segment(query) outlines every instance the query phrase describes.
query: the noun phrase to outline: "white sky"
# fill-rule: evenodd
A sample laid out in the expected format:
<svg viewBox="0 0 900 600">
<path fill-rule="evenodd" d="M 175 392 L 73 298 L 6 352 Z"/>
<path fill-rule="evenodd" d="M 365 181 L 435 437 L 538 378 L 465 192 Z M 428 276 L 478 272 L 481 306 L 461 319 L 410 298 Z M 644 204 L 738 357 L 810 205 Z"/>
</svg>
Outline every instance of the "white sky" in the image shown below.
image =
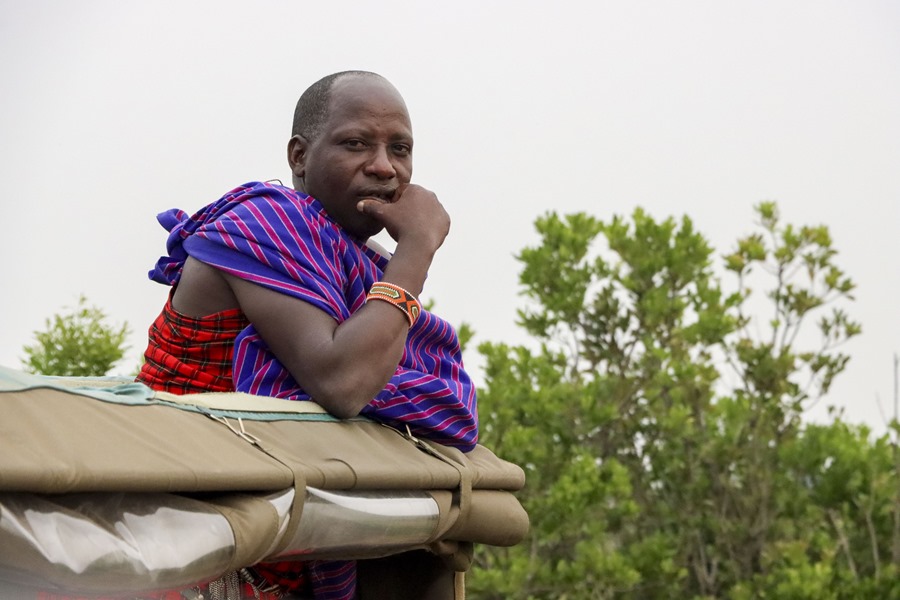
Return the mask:
<svg viewBox="0 0 900 600">
<path fill-rule="evenodd" d="M 422 2 L 273 1 L 237 2 L 0 0 L 0 171 L 4 230 L 0 238 L 0 365 L 20 367 L 21 349 L 49 316 L 74 303 L 80 293 L 132 327 L 131 350 L 122 373 L 136 366 L 148 326 L 164 302 L 167 289 L 146 279 L 146 272 L 164 250 L 165 231 L 155 223 L 155 213 L 176 206 L 192 212 L 244 181 L 277 178 L 290 182 L 284 152 L 295 98 L 313 81 L 336 70 L 367 69 L 386 75 L 407 99 L 417 137 L 415 181 L 436 191 L 453 218 L 451 235 L 433 266 L 425 296 L 437 299 L 437 311 L 453 322 L 468 321 L 482 340 L 521 343 L 527 338 L 513 325 L 520 306 L 516 252 L 537 240 L 531 223 L 544 211 L 587 211 L 603 219 L 642 207 L 658 218 L 688 214 L 721 254 L 751 228 L 754 203 L 776 199 L 787 222 L 830 226 L 842 265 L 860 286 L 851 314 L 863 323 L 864 334 L 846 346 L 854 359 L 813 418 L 821 417 L 826 403 L 844 407 L 849 420 L 883 428 L 876 397 L 892 412 L 894 353 L 900 351 L 900 274 L 900 3 L 891 0 L 579 2 L 490 1 Z"/>
</svg>

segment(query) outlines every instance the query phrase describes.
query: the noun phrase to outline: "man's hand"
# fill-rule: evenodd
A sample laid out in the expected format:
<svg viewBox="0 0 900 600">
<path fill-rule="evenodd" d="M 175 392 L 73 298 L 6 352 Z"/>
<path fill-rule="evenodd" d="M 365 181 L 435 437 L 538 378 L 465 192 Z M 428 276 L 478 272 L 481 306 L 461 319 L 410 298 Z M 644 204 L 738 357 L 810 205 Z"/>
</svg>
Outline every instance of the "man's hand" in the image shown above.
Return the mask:
<svg viewBox="0 0 900 600">
<path fill-rule="evenodd" d="M 432 254 L 441 246 L 449 231 L 450 223 L 449 216 L 434 193 L 418 185 L 412 184 L 402 184 L 395 193 L 391 201 L 375 198 L 366 198 L 357 203 L 357 209 L 383 224 L 389 235 L 400 245 L 410 244 L 421 251 Z"/>
</svg>

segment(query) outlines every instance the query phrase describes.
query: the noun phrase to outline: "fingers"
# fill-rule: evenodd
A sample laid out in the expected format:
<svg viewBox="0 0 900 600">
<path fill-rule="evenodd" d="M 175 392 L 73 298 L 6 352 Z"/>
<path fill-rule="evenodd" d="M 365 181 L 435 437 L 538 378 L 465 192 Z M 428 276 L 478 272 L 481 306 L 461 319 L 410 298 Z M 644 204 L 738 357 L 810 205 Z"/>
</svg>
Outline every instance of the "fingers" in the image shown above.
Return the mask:
<svg viewBox="0 0 900 600">
<path fill-rule="evenodd" d="M 391 203 L 389 201 L 376 198 L 366 198 L 358 202 L 356 206 L 357 210 L 362 213 L 377 217 L 380 213 L 380 207 Z"/>
<path fill-rule="evenodd" d="M 427 201 L 437 202 L 437 196 L 431 191 L 417 184 L 401 184 L 394 193 L 393 200 L 394 204 L 403 200 L 405 203 Z"/>
<path fill-rule="evenodd" d="M 413 243 L 435 249 L 441 245 L 449 229 L 449 217 L 435 194 L 426 188 L 413 184 L 408 184 L 398 188 L 390 201 L 378 198 L 365 198 L 356 203 L 357 210 L 382 224 L 391 238 L 399 243 L 403 239 L 409 240 Z"/>
<path fill-rule="evenodd" d="M 358 211 L 377 218 L 388 214 L 392 211 L 399 211 L 405 208 L 427 209 L 431 205 L 440 204 L 435 194 L 419 185 L 411 184 L 401 184 L 395 192 L 391 200 L 386 200 L 379 198 L 365 198 L 359 201 L 357 205 Z M 397 208 L 384 209 L 390 205 L 398 205 Z"/>
</svg>

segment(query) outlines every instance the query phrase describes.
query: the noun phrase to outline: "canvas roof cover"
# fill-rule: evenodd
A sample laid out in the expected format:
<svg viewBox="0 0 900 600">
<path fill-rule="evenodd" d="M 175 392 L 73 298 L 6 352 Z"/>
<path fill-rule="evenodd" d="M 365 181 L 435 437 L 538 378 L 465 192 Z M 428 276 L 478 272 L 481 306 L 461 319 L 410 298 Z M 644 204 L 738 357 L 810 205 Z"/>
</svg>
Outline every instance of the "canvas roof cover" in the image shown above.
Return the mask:
<svg viewBox="0 0 900 600">
<path fill-rule="evenodd" d="M 287 401 L 234 393 L 175 396 L 123 381 L 43 378 L 0 367 L 0 580 L 84 592 L 130 591 L 190 583 L 265 559 L 302 558 L 360 558 L 386 555 L 414 548 L 430 548 L 465 570 L 472 543 L 512 545 L 522 540 L 528 528 L 527 516 L 513 494 L 525 484 L 522 470 L 481 446 L 469 453 L 414 438 L 367 419 L 337 420 L 312 403 Z M 101 546 L 78 544 L 87 539 L 104 540 Z"/>
</svg>

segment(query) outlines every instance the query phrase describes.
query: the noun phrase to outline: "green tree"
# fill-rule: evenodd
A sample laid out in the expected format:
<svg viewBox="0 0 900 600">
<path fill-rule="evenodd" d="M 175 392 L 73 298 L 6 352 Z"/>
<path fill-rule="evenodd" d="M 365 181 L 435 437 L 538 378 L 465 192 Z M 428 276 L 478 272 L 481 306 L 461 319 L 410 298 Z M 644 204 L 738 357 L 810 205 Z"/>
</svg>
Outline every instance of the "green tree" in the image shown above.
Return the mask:
<svg viewBox="0 0 900 600">
<path fill-rule="evenodd" d="M 125 341 L 129 332 L 127 322 L 120 326 L 107 324 L 107 315 L 96 306 L 89 306 L 85 297 L 80 295 L 76 306 L 45 321 L 45 331 L 35 331 L 35 343 L 24 348 L 26 358 L 21 361 L 27 372 L 58 376 L 102 376 L 108 374 L 117 361 L 123 358 L 126 348 Z"/>
<path fill-rule="evenodd" d="M 897 556 L 892 551 L 898 504 L 897 471 L 885 437 L 870 445 L 868 432 L 836 421 L 827 427 L 803 428 L 802 411 L 825 394 L 848 360 L 839 345 L 861 331 L 841 306 L 852 298 L 853 282 L 837 267 L 828 228 L 781 225 L 774 203 L 757 205 L 760 231 L 740 239 L 721 265 L 734 282 L 728 290 L 713 263 L 713 250 L 687 217 L 657 221 L 641 210 L 605 223 L 584 214 L 543 216 L 535 223 L 542 243 L 521 252 L 521 282 L 530 305 L 519 312 L 519 323 L 536 339 L 535 349 L 488 342 L 479 347 L 486 360 L 486 384 L 479 397 L 483 442 L 527 470 L 528 483 L 520 498 L 531 516 L 532 530 L 526 542 L 514 548 L 483 550 L 469 582 L 472 598 L 856 598 L 864 590 L 878 590 L 877 597 L 898 597 Z M 824 473 L 839 465 L 858 474 L 853 486 Z M 755 297 L 750 284 L 765 291 Z"/>
</svg>

